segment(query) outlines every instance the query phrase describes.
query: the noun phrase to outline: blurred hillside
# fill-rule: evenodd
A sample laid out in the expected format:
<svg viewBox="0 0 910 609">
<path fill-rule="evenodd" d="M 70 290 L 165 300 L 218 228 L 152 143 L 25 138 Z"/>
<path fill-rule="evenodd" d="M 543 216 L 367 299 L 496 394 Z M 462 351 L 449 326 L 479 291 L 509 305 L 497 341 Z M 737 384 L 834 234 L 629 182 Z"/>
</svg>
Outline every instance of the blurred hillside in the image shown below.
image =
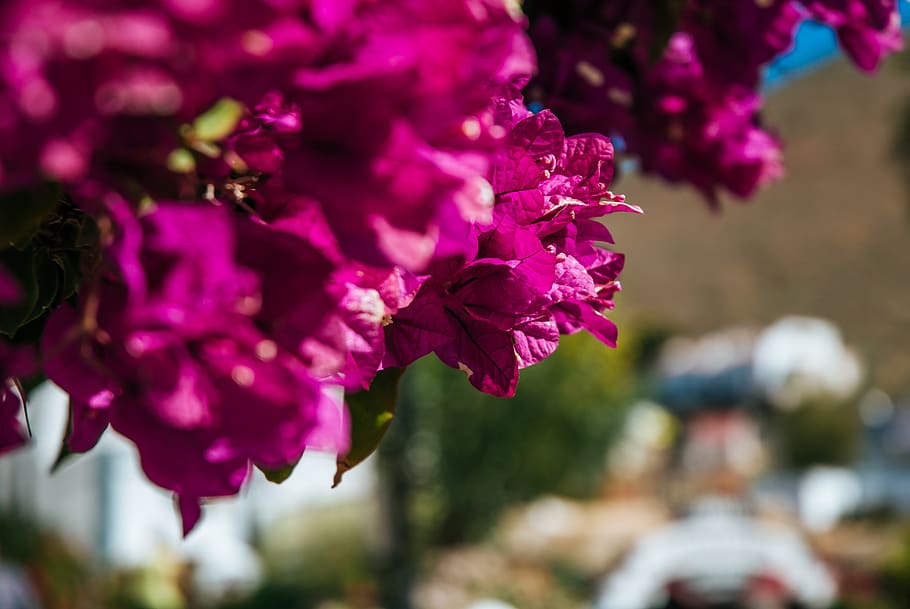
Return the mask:
<svg viewBox="0 0 910 609">
<path fill-rule="evenodd" d="M 645 217 L 610 217 L 609 222 L 620 250 L 627 253 L 627 266 L 623 276 L 624 291 L 616 301 L 621 316 L 665 322 L 688 334 L 731 324 L 765 324 L 786 313 L 828 317 L 842 328 L 848 340 L 872 359 L 874 382 L 891 391 L 904 391 L 910 384 L 910 202 L 904 171 L 892 157 L 894 136 L 910 95 L 910 78 L 898 57 L 874 77 L 864 76 L 839 60 L 770 95 L 766 118 L 784 136 L 788 176 L 749 203 L 727 200 L 720 214 L 711 214 L 693 191 L 675 188 L 637 175 L 624 176 L 616 188 L 645 209 Z"/>
</svg>

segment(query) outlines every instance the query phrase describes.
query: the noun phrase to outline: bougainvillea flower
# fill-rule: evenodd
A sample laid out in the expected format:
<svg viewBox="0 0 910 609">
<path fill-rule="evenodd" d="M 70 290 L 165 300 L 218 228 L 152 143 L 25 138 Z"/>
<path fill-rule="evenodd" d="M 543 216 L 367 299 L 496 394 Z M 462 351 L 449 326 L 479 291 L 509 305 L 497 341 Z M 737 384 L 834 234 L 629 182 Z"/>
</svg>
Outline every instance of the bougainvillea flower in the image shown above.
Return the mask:
<svg viewBox="0 0 910 609">
<path fill-rule="evenodd" d="M 388 331 L 386 366 L 403 366 L 432 351 L 446 364 L 466 371 L 472 384 L 482 391 L 500 396 L 513 395 L 518 379 L 518 369 L 512 344 L 511 331 L 543 310 L 546 305 L 545 295 L 554 280 L 555 256 L 544 251 L 538 242 L 538 255 L 545 260 L 517 260 L 479 259 L 467 264 L 452 276 L 441 279 L 432 278 L 425 283 L 412 303 L 394 316 Z"/>
<path fill-rule="evenodd" d="M 602 314 L 612 306 L 612 294 L 619 289 L 617 278 L 622 266 L 622 256 L 594 246 L 595 242 L 612 241 L 607 229 L 591 219 L 617 211 L 641 211 L 608 190 L 613 174 L 613 149 L 607 137 L 592 135 L 566 137 L 557 118 L 549 111 L 532 114 L 514 102 L 515 90 L 507 90 L 498 103 L 498 119 L 508 133 L 505 147 L 494 168 L 492 185 L 497 198 L 491 222 L 474 224 L 477 246 L 473 259 L 455 257 L 431 268 L 431 275 L 410 305 L 393 315 L 386 332 L 387 348 L 383 366 L 403 366 L 433 351 L 445 365 L 464 371 L 473 385 L 480 390 L 500 397 L 514 394 L 521 369 L 543 360 L 555 351 L 560 334 L 586 329 L 609 345 L 615 346 L 615 327 Z"/>
<path fill-rule="evenodd" d="M 607 134 L 621 133 L 635 125 L 631 110 L 637 92 L 636 77 L 609 60 L 614 51 L 611 37 L 602 35 L 599 31 L 582 28 L 567 30 L 554 19 L 544 15 L 533 22 L 530 31 L 539 54 L 539 71 L 526 92 L 530 99 L 552 110 L 569 132 L 595 132 Z"/>
<path fill-rule="evenodd" d="M 201 498 L 235 494 L 246 478 L 251 463 L 270 470 L 293 464 L 309 445 L 344 450 L 348 440 L 344 411 L 296 350 L 285 346 L 284 339 L 304 331 L 298 320 L 306 313 L 321 319 L 311 300 L 278 290 L 274 260 L 281 259 L 282 279 L 301 279 L 301 289 L 318 292 L 331 267 L 296 237 L 232 217 L 226 210 L 199 204 L 158 203 L 155 210 L 139 219 L 141 245 L 139 256 L 146 286 L 141 298 L 129 293 L 125 283 L 107 280 L 82 296 L 79 310 L 63 305 L 50 317 L 43 341 L 46 373 L 73 397 L 73 451 L 90 448 L 108 424 L 137 444 L 144 471 L 153 482 L 178 494 L 187 530 L 191 529 Z M 253 255 L 241 256 L 236 244 L 241 234 Z M 331 299 L 318 299 L 324 317 L 331 309 Z M 273 335 L 264 335 L 261 328 L 271 328 Z M 297 311 L 297 301 L 308 310 Z"/>
<path fill-rule="evenodd" d="M 762 68 L 789 49 L 799 24 L 810 18 L 833 27 L 844 50 L 861 69 L 872 72 L 886 56 L 902 47 L 897 0 L 771 0 L 759 2 L 731 2 L 720 0 L 689 0 L 669 5 L 621 0 L 580 0 L 573 2 L 542 1 L 531 4 L 531 34 L 540 53 L 540 71 L 526 92 L 531 99 L 557 112 L 569 132 L 595 131 L 622 137 L 629 153 L 639 158 L 642 169 L 672 182 L 692 183 L 711 204 L 716 206 L 721 189 L 744 198 L 783 175 L 779 140 L 760 123 L 761 99 L 757 91 Z"/>
<path fill-rule="evenodd" d="M 840 44 L 854 63 L 863 70 L 869 72 L 875 71 L 884 57 L 903 48 L 903 40 L 900 27 L 900 16 L 897 5 L 897 0 L 807 0 L 803 2 L 813 18 L 818 20 L 835 29 Z"/>
<path fill-rule="evenodd" d="M 608 345 L 615 346 L 615 327 L 602 313 L 613 306 L 612 296 L 619 288 L 618 276 L 623 262 L 622 255 L 597 247 L 596 243 L 612 243 L 612 238 L 605 226 L 591 219 L 617 212 L 640 213 L 640 209 L 625 202 L 624 197 L 608 191 L 613 174 L 613 149 L 608 138 L 591 134 L 563 138 L 559 122 L 551 113 L 545 111 L 533 116 L 520 118 L 513 129 L 508 152 L 502 166 L 526 165 L 529 158 L 539 167 L 537 189 L 542 195 L 538 209 L 515 205 L 515 192 L 506 191 L 500 194 L 497 208 L 534 232 L 545 249 L 556 254 L 556 277 L 548 293 L 552 320 L 563 334 L 586 329 Z M 543 336 L 550 335 L 545 330 L 550 322 L 549 314 L 535 329 Z"/>
<path fill-rule="evenodd" d="M 803 17 L 802 11 L 790 0 L 780 0 L 740 2 L 729 2 L 725 0 L 692 0 L 687 3 L 680 29 L 692 36 L 698 56 L 710 78 L 719 85 L 734 84 L 754 88 L 759 84 L 761 68 L 792 47 L 796 29 Z"/>
<path fill-rule="evenodd" d="M 424 268 L 442 244 L 440 256 L 457 250 L 473 220 L 488 218 L 492 200 L 487 189 L 477 187 L 502 139 L 492 120 L 492 94 L 498 86 L 534 69 L 534 53 L 522 30 L 521 14 L 506 0 L 445 0 L 431 4 L 415 0 L 295 3 L 218 1 L 189 6 L 162 0 L 139 6 L 125 0 L 100 5 L 89 0 L 20 0 L 0 7 L 0 192 L 46 177 L 77 186 L 89 176 L 116 190 L 162 198 L 211 196 L 232 203 L 266 180 L 280 180 L 291 193 L 318 200 L 344 254 L 369 264 L 396 264 L 414 271 Z M 198 117 L 228 97 L 249 107 L 240 123 Z M 163 175 L 167 166 L 182 175 Z"/>
<path fill-rule="evenodd" d="M 743 87 L 733 86 L 719 90 L 708 80 L 696 54 L 692 37 L 678 32 L 671 39 L 663 58 L 651 71 L 642 92 L 652 102 L 639 111 L 636 129 L 626 135 L 629 149 L 640 154 L 643 170 L 657 172 L 671 182 L 689 181 L 702 192 L 710 202 L 716 203 L 718 189 L 722 187 L 741 197 L 751 196 L 758 188 L 780 177 L 783 171 L 780 145 L 776 138 L 759 127 L 756 118 L 761 101 L 759 96 Z"/>
</svg>

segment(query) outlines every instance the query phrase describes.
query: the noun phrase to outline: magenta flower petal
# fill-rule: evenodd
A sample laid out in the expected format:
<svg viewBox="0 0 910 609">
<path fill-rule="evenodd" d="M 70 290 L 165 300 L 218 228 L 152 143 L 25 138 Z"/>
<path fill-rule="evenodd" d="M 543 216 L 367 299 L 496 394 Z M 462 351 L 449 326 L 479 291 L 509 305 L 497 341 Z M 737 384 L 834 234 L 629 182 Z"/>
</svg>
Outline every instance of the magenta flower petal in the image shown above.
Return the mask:
<svg viewBox="0 0 910 609">
<path fill-rule="evenodd" d="M 554 302 L 561 302 L 565 300 L 586 300 L 595 297 L 596 291 L 595 282 L 584 265 L 572 256 L 562 255 L 556 266 L 556 277 L 548 296 Z"/>
<path fill-rule="evenodd" d="M 351 286 L 344 297 L 329 292 L 332 264 L 301 235 L 275 229 L 207 204 L 181 204 L 161 201 L 137 222 L 136 251 L 125 260 L 138 260 L 143 290 L 131 290 L 116 267 L 120 257 L 116 237 L 108 260 L 115 273 L 83 293 L 78 311 L 65 304 L 52 314 L 42 344 L 48 374 L 74 397 L 72 448 L 83 451 L 95 443 L 107 424 L 136 444 L 145 474 L 155 483 L 174 492 L 185 509 L 185 526 L 191 527 L 202 499 L 237 494 L 253 464 L 279 469 L 297 461 L 312 441 L 320 448 L 346 447 L 348 428 L 342 406 L 325 398 L 324 378 L 306 356 L 306 344 L 319 344 L 338 363 L 325 374 L 340 374 L 347 358 L 357 361 L 364 376 L 376 371 L 382 354 L 382 322 L 388 308 L 376 289 Z M 417 287 L 402 274 L 387 287 L 389 298 L 406 302 Z M 339 319 L 340 334 L 328 338 L 317 334 L 332 326 L 321 322 Z"/>
<path fill-rule="evenodd" d="M 201 518 L 202 512 L 199 498 L 187 495 L 178 495 L 176 500 L 177 506 L 182 522 L 182 532 L 185 537 L 192 531 Z"/>
<path fill-rule="evenodd" d="M 546 109 L 536 114 L 526 117 L 515 124 L 509 137 L 509 145 L 524 150 L 530 157 L 544 159 L 551 158 L 554 163 L 563 156 L 566 140 L 561 124 L 554 114 Z"/>
<path fill-rule="evenodd" d="M 22 298 L 23 294 L 22 290 L 14 278 L 0 265 L 0 306 L 15 304 Z"/>
<path fill-rule="evenodd" d="M 95 446 L 110 423 L 110 413 L 107 407 L 94 407 L 88 404 L 71 400 L 71 429 L 67 441 L 67 445 L 70 450 L 78 453 L 87 452 Z"/>
<path fill-rule="evenodd" d="M 513 332 L 514 347 L 519 363 L 519 368 L 525 368 L 541 361 L 553 354 L 558 346 L 559 336 L 559 329 L 554 317 L 551 315 L 544 319 L 526 322 L 516 328 Z"/>
<path fill-rule="evenodd" d="M 18 419 L 22 404 L 18 391 L 4 380 L 0 388 L 0 455 L 22 446 L 28 439 Z"/>
<path fill-rule="evenodd" d="M 617 331 L 616 325 L 594 309 L 590 304 L 576 301 L 564 301 L 552 309 L 562 334 L 572 334 L 582 329 L 586 330 L 606 345 L 612 347 L 616 347 Z"/>
<path fill-rule="evenodd" d="M 329 452 L 339 455 L 346 454 L 350 447 L 350 418 L 347 409 L 339 396 L 332 395 L 330 391 L 324 391 L 316 409 L 316 417 L 313 425 L 305 437 L 306 445 L 309 449 Z"/>
<path fill-rule="evenodd" d="M 208 448 L 216 446 L 217 437 L 206 430 L 185 431 L 172 429 L 155 418 L 152 408 L 135 407 L 129 408 L 117 408 L 111 414 L 111 425 L 117 431 L 132 440 L 137 446 L 143 470 L 152 482 L 181 496 L 194 497 L 213 497 L 234 495 L 239 491 L 248 474 L 249 462 L 241 457 L 213 457 L 208 454 Z"/>
<path fill-rule="evenodd" d="M 458 281 L 449 289 L 453 299 L 472 317 L 504 330 L 510 330 L 525 317 L 539 311 L 543 300 L 541 293 L 552 284 L 554 272 L 553 256 L 548 256 L 548 264 L 544 264 L 542 273 L 540 265 L 536 265 L 533 257 L 526 261 L 510 261 L 506 262 L 489 259 L 478 260 L 465 267 Z"/>
<path fill-rule="evenodd" d="M 806 0 L 805 4 L 812 17 L 828 25 L 836 30 L 838 39 L 847 54 L 860 69 L 869 72 L 876 70 L 885 56 L 903 48 L 903 41 L 900 25 L 900 16 L 896 0 Z"/>
<path fill-rule="evenodd" d="M 91 402 L 97 403 L 98 396 L 116 396 L 123 392 L 120 387 L 108 372 L 87 362 L 84 355 L 93 349 L 94 345 L 78 332 L 80 320 L 78 311 L 68 304 L 63 304 L 55 310 L 48 320 L 42 338 L 41 349 L 44 360 L 44 373 L 52 380 L 69 393 L 75 405 L 86 406 Z M 98 404 L 99 408 L 104 405 Z"/>
<path fill-rule="evenodd" d="M 19 422 L 19 414 L 21 410 L 23 397 L 14 379 L 20 376 L 26 376 L 34 373 L 36 366 L 34 350 L 29 344 L 24 346 L 12 345 L 0 337 L 0 455 L 23 445 L 27 440 L 26 434 Z"/>
<path fill-rule="evenodd" d="M 425 286 L 410 305 L 398 312 L 394 317 L 392 323 L 385 328 L 386 340 L 386 349 L 382 364 L 384 368 L 404 367 L 450 341 L 456 333 L 456 328 L 451 317 L 446 313 L 444 301 L 431 287 Z"/>
<path fill-rule="evenodd" d="M 899 24 L 880 32 L 857 27 L 845 26 L 837 30 L 838 41 L 852 60 L 858 67 L 867 72 L 874 72 L 886 56 L 903 48 L 903 39 Z"/>
<path fill-rule="evenodd" d="M 465 372 L 470 383 L 480 391 L 499 397 L 510 397 L 514 395 L 519 376 L 519 368 L 511 334 L 487 323 L 450 313 L 460 331 L 456 333 L 453 340 L 436 348 L 435 352 L 441 361 L 451 367 Z"/>
</svg>

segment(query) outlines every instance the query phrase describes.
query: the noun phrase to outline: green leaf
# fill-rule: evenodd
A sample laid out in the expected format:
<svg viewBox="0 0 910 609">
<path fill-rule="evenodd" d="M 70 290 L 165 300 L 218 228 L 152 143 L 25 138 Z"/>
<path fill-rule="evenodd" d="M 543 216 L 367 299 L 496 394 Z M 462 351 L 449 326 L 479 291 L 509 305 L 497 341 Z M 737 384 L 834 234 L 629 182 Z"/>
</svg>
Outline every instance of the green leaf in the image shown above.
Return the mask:
<svg viewBox="0 0 910 609">
<path fill-rule="evenodd" d="M 0 197 L 0 251 L 4 250 L 17 243 L 25 243 L 46 218 L 53 212 L 61 198 L 61 191 L 57 185 L 49 183 L 44 183 L 31 189 L 15 191 Z"/>
<path fill-rule="evenodd" d="M 351 420 L 351 448 L 344 457 L 339 456 L 333 486 L 337 486 L 345 473 L 369 457 L 377 448 L 393 420 L 397 402 L 399 382 L 405 369 L 391 368 L 378 372 L 369 390 L 345 396 Z"/>
<path fill-rule="evenodd" d="M 6 249 L 0 249 L 0 265 L 13 275 L 23 292 L 21 301 L 12 306 L 0 307 L 0 335 L 17 340 L 40 334 L 43 322 L 49 312 L 63 301 L 75 295 L 82 280 L 82 268 L 90 268 L 98 262 L 98 238 L 97 227 L 91 218 L 70 205 L 64 203 L 59 205 L 56 213 L 45 219 L 26 244 L 18 244 Z"/>
<path fill-rule="evenodd" d="M 54 252 L 30 246 L 24 250 L 12 248 L 0 253 L 0 264 L 13 274 L 25 294 L 24 299 L 15 306 L 0 307 L 0 333 L 10 338 L 14 338 L 20 328 L 41 317 L 64 299 L 76 292 L 79 280 L 79 252 Z"/>
<path fill-rule="evenodd" d="M 60 283 L 58 293 L 58 302 L 62 302 L 75 294 L 81 280 L 81 265 L 82 257 L 79 251 L 71 250 L 64 250 L 52 253 L 52 260 L 55 264 L 58 270 Z"/>
<path fill-rule="evenodd" d="M 61 286 L 61 272 L 59 267 L 54 263 L 48 251 L 31 249 L 22 252 L 31 256 L 32 260 L 33 277 L 36 288 L 34 303 L 30 310 L 19 309 L 24 315 L 18 326 L 23 326 L 41 317 L 57 304 L 59 303 L 58 296 Z"/>
<path fill-rule="evenodd" d="M 60 445 L 57 456 L 51 466 L 50 471 L 51 474 L 55 473 L 71 457 L 80 454 L 71 450 L 69 446 L 69 439 L 72 433 L 73 427 L 73 399 L 70 397 L 68 405 L 67 427 Z"/>
<path fill-rule="evenodd" d="M 281 468 L 275 469 L 267 468 L 258 464 L 256 466 L 264 475 L 267 480 L 276 484 L 280 484 L 287 480 L 293 472 L 299 462 L 299 458 L 298 460 Z"/>
<path fill-rule="evenodd" d="M 0 307 L 0 334 L 12 338 L 20 327 L 28 323 L 33 317 L 33 313 L 38 307 L 40 293 L 37 254 L 31 249 L 20 251 L 12 248 L 0 253 L 0 264 L 8 270 L 16 279 L 25 294 L 22 300 L 14 306 Z"/>
<path fill-rule="evenodd" d="M 192 125 L 192 135 L 198 140 L 205 142 L 215 142 L 223 139 L 232 133 L 243 114 L 244 107 L 241 103 L 229 98 L 222 98 L 210 109 L 195 119 Z"/>
</svg>

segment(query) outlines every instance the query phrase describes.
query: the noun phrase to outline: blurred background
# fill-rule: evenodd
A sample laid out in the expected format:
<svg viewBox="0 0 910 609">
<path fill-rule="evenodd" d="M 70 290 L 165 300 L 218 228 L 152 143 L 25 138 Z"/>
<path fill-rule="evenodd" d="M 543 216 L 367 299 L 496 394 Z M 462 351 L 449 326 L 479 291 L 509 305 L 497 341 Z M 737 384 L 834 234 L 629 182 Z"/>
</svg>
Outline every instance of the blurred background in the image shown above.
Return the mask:
<svg viewBox="0 0 910 609">
<path fill-rule="evenodd" d="M 785 138 L 788 177 L 748 203 L 727 202 L 721 214 L 708 213 L 696 194 L 640 178 L 629 163 L 616 189 L 647 211 L 644 217 L 610 217 L 609 225 L 628 260 L 615 317 L 621 329 L 619 349 L 609 350 L 587 336 L 566 337 L 554 357 L 524 372 L 516 399 L 500 400 L 476 393 L 459 373 L 425 358 L 403 378 L 396 419 L 379 452 L 331 489 L 334 458 L 308 454 L 290 480 L 278 487 L 258 478 L 240 500 L 212 503 L 198 529 L 182 541 L 171 499 L 143 480 L 131 445 L 109 433 L 94 453 L 66 463 L 50 476 L 66 421 L 66 398 L 52 386 L 39 387 L 30 404 L 33 445 L 0 461 L 0 609 L 463 609 L 538 609 L 783 608 L 906 609 L 910 601 L 910 56 L 897 57 L 870 79 L 831 55 L 831 41 L 812 30 L 801 35 L 799 48 L 769 70 L 767 116 Z"/>
</svg>

